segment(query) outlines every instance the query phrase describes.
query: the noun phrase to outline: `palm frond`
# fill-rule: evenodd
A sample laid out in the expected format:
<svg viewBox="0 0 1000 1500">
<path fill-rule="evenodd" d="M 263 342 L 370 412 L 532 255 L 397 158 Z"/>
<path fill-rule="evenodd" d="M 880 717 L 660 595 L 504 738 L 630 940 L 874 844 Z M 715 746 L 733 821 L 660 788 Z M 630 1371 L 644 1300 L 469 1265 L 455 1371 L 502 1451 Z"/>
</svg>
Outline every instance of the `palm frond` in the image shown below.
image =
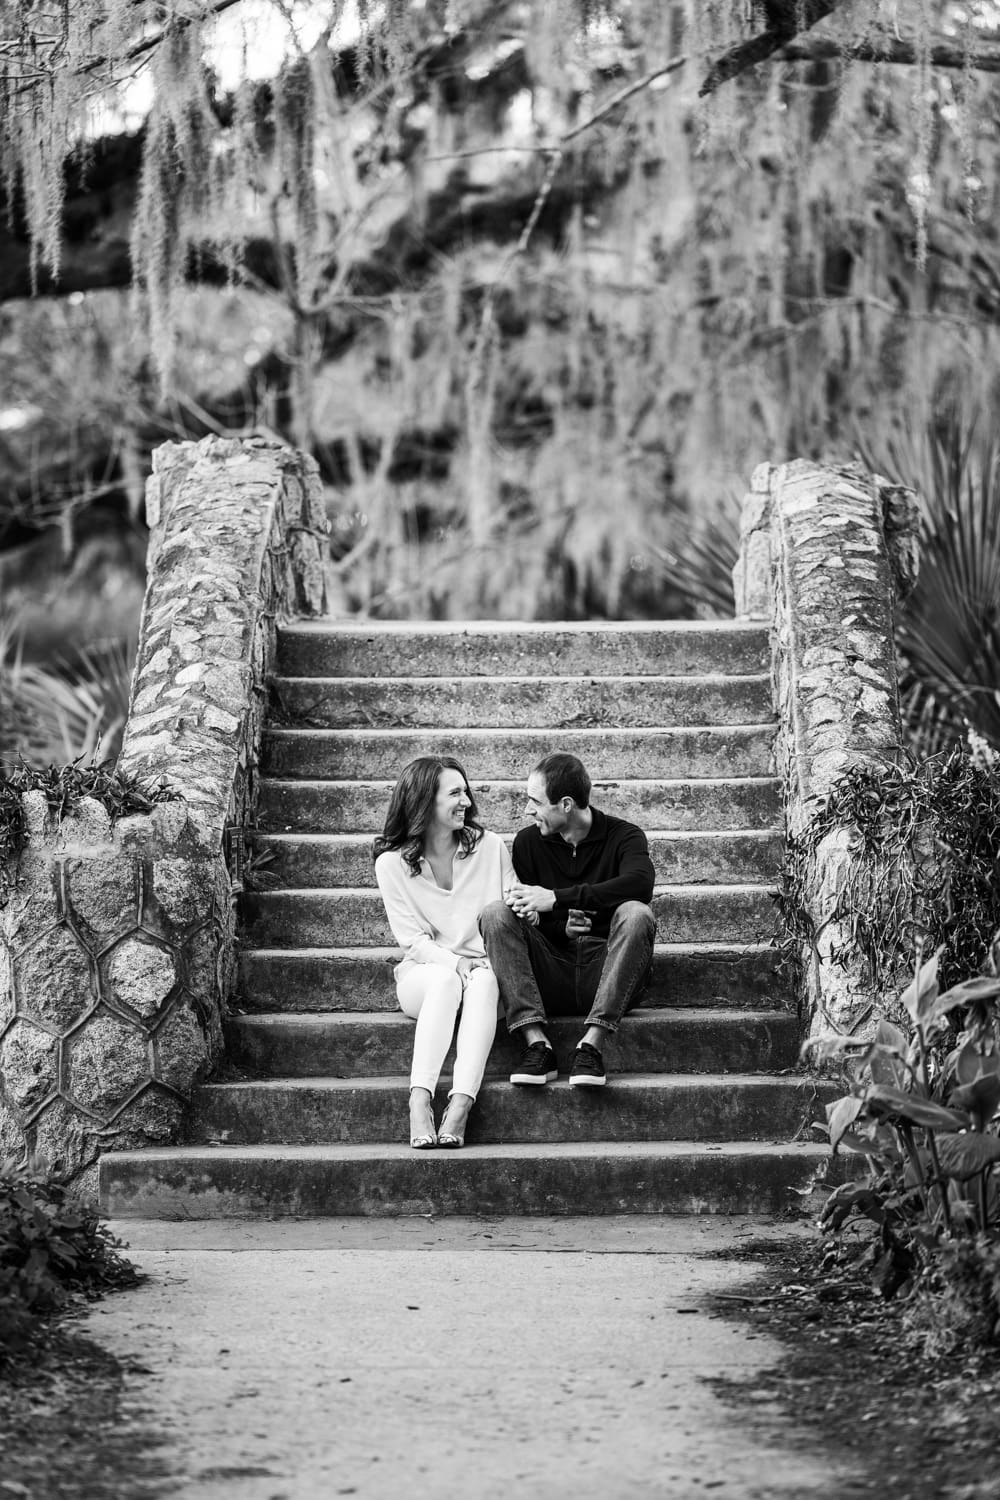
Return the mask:
<svg viewBox="0 0 1000 1500">
<path fill-rule="evenodd" d="M 865 455 L 872 466 L 914 489 L 920 501 L 920 570 L 916 589 L 901 609 L 897 637 L 906 679 L 921 687 L 911 704 L 920 736 L 942 737 L 952 743 L 970 728 L 994 747 L 1000 747 L 1000 431 L 980 432 L 975 422 L 964 422 L 956 413 L 946 412 L 927 430 L 917 434 L 897 434 L 882 452 Z"/>
<path fill-rule="evenodd" d="M 732 618 L 735 606 L 732 572 L 739 556 L 740 536 L 740 505 L 733 498 L 728 505 L 721 508 L 711 521 L 682 525 L 670 548 L 654 546 L 650 548 L 663 581 L 681 595 L 696 618 Z"/>
<path fill-rule="evenodd" d="M 127 715 L 134 642 L 113 640 L 84 647 L 73 660 L 46 663 L 25 660 L 22 630 L 16 618 L 0 617 L 0 769 L 9 772 L 21 758 L 33 764 L 66 763 L 111 758 L 117 755 Z"/>
</svg>

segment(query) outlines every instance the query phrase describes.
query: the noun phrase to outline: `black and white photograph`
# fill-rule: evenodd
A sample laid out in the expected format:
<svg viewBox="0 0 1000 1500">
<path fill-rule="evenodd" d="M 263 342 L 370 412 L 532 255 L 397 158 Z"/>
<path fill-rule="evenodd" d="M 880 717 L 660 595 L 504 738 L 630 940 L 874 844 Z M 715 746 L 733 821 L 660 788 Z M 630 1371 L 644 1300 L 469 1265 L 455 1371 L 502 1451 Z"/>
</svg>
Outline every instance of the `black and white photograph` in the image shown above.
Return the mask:
<svg viewBox="0 0 1000 1500">
<path fill-rule="evenodd" d="M 1000 0 L 0 0 L 0 1500 L 1000 1500 Z"/>
</svg>

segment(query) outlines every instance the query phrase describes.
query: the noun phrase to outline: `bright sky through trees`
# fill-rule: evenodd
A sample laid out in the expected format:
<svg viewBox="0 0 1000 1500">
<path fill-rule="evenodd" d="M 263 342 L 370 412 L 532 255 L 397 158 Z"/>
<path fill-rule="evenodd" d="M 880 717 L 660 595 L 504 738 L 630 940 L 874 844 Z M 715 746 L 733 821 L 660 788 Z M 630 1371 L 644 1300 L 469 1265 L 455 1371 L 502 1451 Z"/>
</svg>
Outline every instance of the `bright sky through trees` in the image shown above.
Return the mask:
<svg viewBox="0 0 1000 1500">
<path fill-rule="evenodd" d="M 309 53 L 329 23 L 330 0 L 301 0 L 286 7 L 274 4 L 274 0 L 242 0 L 239 4 L 216 17 L 210 26 L 205 53 L 206 64 L 216 72 L 223 90 L 232 90 L 243 79 L 271 78 L 289 50 Z M 140 58 L 132 78 L 123 87 L 118 98 L 99 97 L 94 103 L 89 133 L 96 137 L 123 129 L 137 130 L 148 114 L 153 100 L 153 88 L 148 61 Z M 360 30 L 356 0 L 346 0 L 330 40 L 334 47 L 351 43 Z"/>
</svg>

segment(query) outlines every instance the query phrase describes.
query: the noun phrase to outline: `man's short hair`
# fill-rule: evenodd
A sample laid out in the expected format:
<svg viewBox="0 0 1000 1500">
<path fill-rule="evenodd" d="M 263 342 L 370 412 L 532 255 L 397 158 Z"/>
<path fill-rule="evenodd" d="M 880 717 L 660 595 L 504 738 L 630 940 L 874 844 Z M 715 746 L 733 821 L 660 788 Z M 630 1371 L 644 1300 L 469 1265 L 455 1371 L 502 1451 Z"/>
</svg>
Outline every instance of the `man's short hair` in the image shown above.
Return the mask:
<svg viewBox="0 0 1000 1500">
<path fill-rule="evenodd" d="M 551 805 L 568 796 L 583 810 L 589 806 L 591 780 L 581 760 L 574 755 L 564 752 L 551 752 L 542 758 L 533 769 L 544 778 L 547 799 Z"/>
</svg>

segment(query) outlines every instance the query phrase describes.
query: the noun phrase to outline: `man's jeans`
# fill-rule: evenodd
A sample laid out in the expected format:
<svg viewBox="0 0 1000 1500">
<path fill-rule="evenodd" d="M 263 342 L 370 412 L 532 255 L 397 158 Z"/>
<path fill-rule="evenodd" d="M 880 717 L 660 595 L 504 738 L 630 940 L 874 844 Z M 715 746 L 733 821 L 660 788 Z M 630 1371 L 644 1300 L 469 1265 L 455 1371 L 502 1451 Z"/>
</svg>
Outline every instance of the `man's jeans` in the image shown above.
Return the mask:
<svg viewBox="0 0 1000 1500">
<path fill-rule="evenodd" d="M 530 1024 L 546 1025 L 549 1014 L 586 1014 L 586 1023 L 614 1033 L 627 1010 L 636 1003 L 650 978 L 655 923 L 650 907 L 638 901 L 625 902 L 613 913 L 608 940 L 589 938 L 573 939 L 568 951 L 559 951 L 533 926 L 519 918 L 503 901 L 497 901 L 484 908 L 479 924 L 491 965 L 498 981 L 510 1033 Z"/>
</svg>

